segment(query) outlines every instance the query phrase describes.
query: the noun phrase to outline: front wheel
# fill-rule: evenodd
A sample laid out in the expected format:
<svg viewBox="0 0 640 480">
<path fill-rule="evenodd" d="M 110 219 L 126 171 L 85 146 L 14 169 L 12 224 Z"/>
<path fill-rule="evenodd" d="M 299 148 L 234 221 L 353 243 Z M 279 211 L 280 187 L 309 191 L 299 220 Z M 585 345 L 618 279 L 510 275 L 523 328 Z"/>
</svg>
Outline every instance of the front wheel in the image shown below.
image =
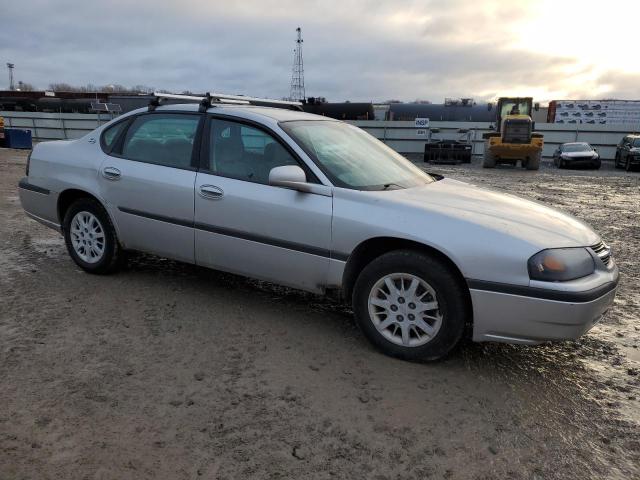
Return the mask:
<svg viewBox="0 0 640 480">
<path fill-rule="evenodd" d="M 90 198 L 83 198 L 74 202 L 66 211 L 63 222 L 64 237 L 68 252 L 77 265 L 89 273 L 103 274 L 115 271 L 121 264 L 124 257 L 124 253 L 119 244 L 114 227 L 106 211 L 99 202 Z"/>
<path fill-rule="evenodd" d="M 382 255 L 365 267 L 356 281 L 352 301 L 357 323 L 367 338 L 380 350 L 388 355 L 414 361 L 434 360 L 443 357 L 459 342 L 464 330 L 465 323 L 470 316 L 468 294 L 465 286 L 444 262 L 427 254 L 409 250 L 399 250 Z"/>
<path fill-rule="evenodd" d="M 536 152 L 533 156 L 529 158 L 523 166 L 525 168 L 528 170 L 539 170 L 541 160 L 542 152 L 543 151 L 538 151 L 540 152 Z"/>
<path fill-rule="evenodd" d="M 495 155 L 491 151 L 490 146 L 489 148 L 490 143 L 488 139 L 485 142 L 482 166 L 484 168 L 495 168 L 497 159 Z"/>
</svg>

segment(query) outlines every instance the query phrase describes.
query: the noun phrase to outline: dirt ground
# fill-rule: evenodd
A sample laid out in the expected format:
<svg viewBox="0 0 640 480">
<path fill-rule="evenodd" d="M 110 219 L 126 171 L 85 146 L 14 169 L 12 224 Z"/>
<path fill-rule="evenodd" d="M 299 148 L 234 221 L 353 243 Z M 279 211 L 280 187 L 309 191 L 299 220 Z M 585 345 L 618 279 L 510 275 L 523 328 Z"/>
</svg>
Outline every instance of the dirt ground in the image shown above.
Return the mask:
<svg viewBox="0 0 640 480">
<path fill-rule="evenodd" d="M 427 170 L 534 198 L 561 208 L 589 222 L 612 245 L 623 277 L 615 305 L 605 320 L 579 341 L 533 347 L 465 343 L 446 360 L 430 364 L 413 364 L 388 358 L 373 350 L 355 326 L 348 309 L 315 296 L 148 256 L 136 256 L 125 271 L 111 276 L 90 276 L 76 268 L 66 253 L 61 236 L 25 217 L 20 207 L 16 185 L 24 172 L 26 153 L 0 149 L 0 479 L 238 479 L 242 478 L 503 479 L 640 479 L 640 174 L 615 171 L 608 164 L 600 171 L 558 171 L 545 165 L 538 173 L 504 167 L 489 171 L 473 166 L 427 166 Z"/>
</svg>

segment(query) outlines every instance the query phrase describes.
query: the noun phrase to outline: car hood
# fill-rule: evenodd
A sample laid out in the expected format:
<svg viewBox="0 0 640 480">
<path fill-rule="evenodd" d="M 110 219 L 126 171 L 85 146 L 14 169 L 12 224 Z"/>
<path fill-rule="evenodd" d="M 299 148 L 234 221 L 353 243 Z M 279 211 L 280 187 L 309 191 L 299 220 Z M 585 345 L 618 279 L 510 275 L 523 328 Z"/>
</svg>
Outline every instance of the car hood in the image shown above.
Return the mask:
<svg viewBox="0 0 640 480">
<path fill-rule="evenodd" d="M 595 156 L 597 152 L 591 151 L 585 151 L 581 152 L 566 152 L 562 153 L 562 156 L 570 158 L 580 157 L 584 157 Z"/>
<path fill-rule="evenodd" d="M 374 192 L 377 196 L 398 204 L 395 208 L 417 211 L 434 217 L 445 217 L 454 218 L 480 227 L 484 230 L 491 230 L 505 234 L 541 248 L 589 246 L 599 242 L 600 238 L 588 225 L 570 215 L 535 201 L 450 179 L 445 179 L 420 187 L 390 191 Z"/>
</svg>

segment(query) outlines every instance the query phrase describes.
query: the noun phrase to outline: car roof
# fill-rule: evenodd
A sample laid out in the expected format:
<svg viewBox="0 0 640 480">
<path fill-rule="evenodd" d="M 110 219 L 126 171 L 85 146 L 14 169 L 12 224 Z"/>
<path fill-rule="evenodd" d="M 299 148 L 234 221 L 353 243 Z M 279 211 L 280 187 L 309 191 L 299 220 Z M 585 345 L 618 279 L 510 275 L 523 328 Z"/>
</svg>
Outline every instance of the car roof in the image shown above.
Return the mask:
<svg viewBox="0 0 640 480">
<path fill-rule="evenodd" d="M 563 146 L 568 145 L 585 145 L 589 146 L 591 145 L 587 142 L 567 142 L 562 144 Z"/>
</svg>

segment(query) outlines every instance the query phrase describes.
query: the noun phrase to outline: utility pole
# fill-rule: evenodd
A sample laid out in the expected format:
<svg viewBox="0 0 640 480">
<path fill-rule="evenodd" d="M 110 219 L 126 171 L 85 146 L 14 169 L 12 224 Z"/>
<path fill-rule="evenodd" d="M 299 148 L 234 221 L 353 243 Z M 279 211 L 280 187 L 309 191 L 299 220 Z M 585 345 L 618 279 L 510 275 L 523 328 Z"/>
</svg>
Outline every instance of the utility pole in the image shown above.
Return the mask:
<svg viewBox="0 0 640 480">
<path fill-rule="evenodd" d="M 9 86 L 9 90 L 13 91 L 14 90 L 15 90 L 14 82 L 13 71 L 15 65 L 12 63 L 7 63 L 6 65 L 9 71 L 9 79 L 10 81 Z"/>
<path fill-rule="evenodd" d="M 303 41 L 300 26 L 296 30 L 297 33 L 296 46 L 294 50 L 294 56 L 291 79 L 289 99 L 293 101 L 301 101 L 305 99 L 304 72 L 302 52 L 302 45 Z"/>
</svg>

